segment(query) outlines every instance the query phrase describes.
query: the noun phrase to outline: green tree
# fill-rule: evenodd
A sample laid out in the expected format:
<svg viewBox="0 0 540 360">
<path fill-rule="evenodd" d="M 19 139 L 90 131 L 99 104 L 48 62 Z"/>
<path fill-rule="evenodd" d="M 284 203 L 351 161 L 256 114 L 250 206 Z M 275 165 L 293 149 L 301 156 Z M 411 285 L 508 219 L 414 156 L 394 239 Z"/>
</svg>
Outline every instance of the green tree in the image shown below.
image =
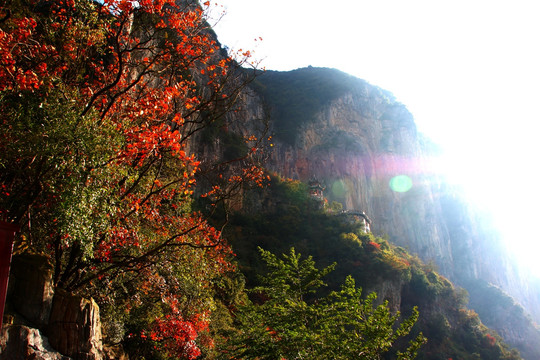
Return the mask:
<svg viewBox="0 0 540 360">
<path fill-rule="evenodd" d="M 232 268 L 230 249 L 221 235 L 222 224 L 210 223 L 206 214 L 196 210 L 193 204 L 204 193 L 206 201 L 222 206 L 243 186 L 262 185 L 263 171 L 258 165 L 260 139 L 244 131 L 245 137 L 228 135 L 237 149 L 225 157 L 211 155 L 213 160 L 199 161 L 199 134 L 208 127 L 239 129 L 240 125 L 223 115 L 238 108 L 238 95 L 250 80 L 245 71 L 239 69 L 249 57 L 249 52 L 239 53 L 234 60 L 223 54 L 207 22 L 210 1 L 201 4 L 196 0 L 97 0 L 14 1 L 0 3 L 0 219 L 18 224 L 21 229 L 16 247 L 30 252 L 47 254 L 54 267 L 54 287 L 95 297 L 101 307 L 104 323 L 114 322 L 114 326 L 105 326 L 105 341 L 135 343 L 130 349 L 138 352 L 130 358 L 197 358 L 212 342 L 202 338 L 208 331 L 213 308 L 213 285 Z"/>
<path fill-rule="evenodd" d="M 362 291 L 356 287 L 353 277 L 348 276 L 340 291 L 335 291 L 326 296 L 321 297 L 317 290 L 326 285 L 322 278 L 334 269 L 335 263 L 321 270 L 316 268 L 311 256 L 303 260 L 292 247 L 289 254 L 283 254 L 281 260 L 270 252 L 260 249 L 261 256 L 269 268 L 269 273 L 262 278 L 262 285 L 252 291 L 262 298 L 238 309 L 237 316 L 239 333 L 234 336 L 227 348 L 227 353 L 239 358 L 248 359 L 380 359 L 383 354 L 393 351 L 396 340 L 409 334 L 418 317 L 418 312 L 415 307 L 411 316 L 399 323 L 400 314 L 391 315 L 387 302 L 376 306 L 376 294 L 372 293 L 365 299 L 361 298 Z M 420 333 L 403 352 L 397 351 L 397 358 L 402 360 L 415 358 L 417 350 L 427 340 Z"/>
</svg>

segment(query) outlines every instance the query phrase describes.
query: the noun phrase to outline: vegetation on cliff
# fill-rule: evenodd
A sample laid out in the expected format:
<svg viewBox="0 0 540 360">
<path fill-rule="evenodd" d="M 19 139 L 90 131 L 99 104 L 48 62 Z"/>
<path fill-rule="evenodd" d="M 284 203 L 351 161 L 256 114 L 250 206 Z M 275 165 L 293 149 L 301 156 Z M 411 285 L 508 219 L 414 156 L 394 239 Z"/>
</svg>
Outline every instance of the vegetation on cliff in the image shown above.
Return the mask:
<svg viewBox="0 0 540 360">
<path fill-rule="evenodd" d="M 397 339 L 409 334 L 418 317 L 418 313 L 415 307 L 411 316 L 398 325 L 399 312 L 391 316 L 387 303 L 375 306 L 376 294 L 372 293 L 363 299 L 361 289 L 356 288 L 354 279 L 348 276 L 339 291 L 334 291 L 322 298 L 316 292 L 325 285 L 323 278 L 333 270 L 335 263 L 323 269 L 317 269 L 311 256 L 304 259 L 291 248 L 290 252 L 279 258 L 267 251 L 260 249 L 261 256 L 269 269 L 269 273 L 262 279 L 262 285 L 252 290 L 259 298 L 259 302 L 249 303 L 238 309 L 236 319 L 239 331 L 231 337 L 227 346 L 235 357 L 246 359 L 295 359 L 299 358 L 320 359 L 379 359 L 384 354 L 392 350 Z M 403 352 L 397 351 L 397 359 L 414 359 L 419 348 L 426 340 L 420 333 Z"/>
<path fill-rule="evenodd" d="M 366 82 L 335 69 L 307 67 L 288 72 L 268 71 L 258 76 L 253 85 L 255 90 L 260 93 L 270 110 L 276 137 L 288 144 L 294 144 L 298 133 L 304 123 L 313 122 L 315 114 L 321 110 L 323 106 L 327 105 L 333 100 L 338 98 L 347 92 L 358 91 Z M 393 96 L 385 91 L 385 96 L 393 100 Z M 382 93 L 383 89 L 377 89 Z"/>
<path fill-rule="evenodd" d="M 309 196 L 306 186 L 300 182 L 272 177 L 271 186 L 252 195 L 265 202 L 267 210 L 259 213 L 249 212 L 234 215 L 228 228 L 227 235 L 237 256 L 240 268 L 246 275 L 248 288 L 257 288 L 260 284 L 257 274 L 263 274 L 266 270 L 266 264 L 253 256 L 259 247 L 276 254 L 288 253 L 290 247 L 294 247 L 299 253 L 312 255 L 317 264 L 326 267 L 335 263 L 335 270 L 326 279 L 329 288 L 321 289 L 323 294 L 333 291 L 338 291 L 349 275 L 354 279 L 357 286 L 363 288 L 365 296 L 372 291 L 378 291 L 379 302 L 387 300 L 390 308 L 407 316 L 413 313 L 414 306 L 418 307 L 419 315 L 418 320 L 411 333 L 415 336 L 421 331 L 429 341 L 419 349 L 418 359 L 520 359 L 518 352 L 508 348 L 497 334 L 482 324 L 477 314 L 466 308 L 467 293 L 437 273 L 435 265 L 423 263 L 418 257 L 411 255 L 404 249 L 393 245 L 384 239 L 365 232 L 361 222 L 345 220 L 331 209 L 320 209 L 318 202 Z M 403 347 L 407 339 L 394 345 Z"/>
<path fill-rule="evenodd" d="M 434 270 L 406 252 L 364 231 L 361 224 L 336 217 L 337 205 L 326 211 L 308 197 L 304 183 L 273 178 L 267 212 L 229 214 L 231 195 L 263 184 L 267 178 L 256 157 L 262 137 L 230 134 L 224 116 L 235 109 L 235 101 L 246 82 L 245 73 L 236 69 L 249 59 L 249 53 L 241 53 L 236 61 L 223 57 L 204 18 L 210 2 L 155 0 L 142 1 L 112 0 L 97 3 L 85 0 L 13 1 L 0 7 L 0 217 L 21 225 L 16 251 L 46 254 L 54 268 L 54 286 L 93 297 L 100 304 L 106 342 L 123 344 L 132 359 L 231 358 L 232 336 L 255 341 L 249 352 L 236 354 L 242 358 L 258 357 L 270 346 L 268 357 L 306 355 L 309 348 L 289 350 L 282 339 L 290 335 L 300 347 L 317 337 L 316 356 L 352 358 L 369 353 L 370 358 L 389 357 L 413 358 L 421 339 L 420 330 L 433 339 L 419 353 L 420 358 L 505 359 L 517 358 L 463 306 L 464 296 Z M 277 98 L 274 83 L 285 86 L 278 73 L 259 83 L 277 111 L 284 111 L 276 128 L 290 142 L 301 121 L 308 121 L 320 105 L 344 92 L 354 80 L 340 73 L 322 71 L 322 78 L 312 83 L 301 77 L 296 80 L 305 96 L 299 109 L 286 102 L 287 96 Z M 273 270 L 262 284 L 255 279 L 265 266 L 256 256 L 257 246 L 281 254 L 293 246 L 327 268 L 337 261 L 335 273 L 320 293 L 284 291 L 282 284 L 295 280 L 293 272 L 281 273 L 287 263 L 264 251 L 264 258 Z M 223 144 L 224 153 L 210 159 L 197 159 L 192 141 L 197 137 Z M 325 270 L 316 270 L 310 258 L 303 262 L 292 252 L 287 261 L 300 265 L 319 286 Z M 262 191 L 243 192 L 244 201 L 264 201 L 266 194 Z M 299 308 L 313 317 L 306 323 L 299 323 L 293 310 Z M 235 266 L 232 249 L 223 237 L 223 225 L 238 257 L 239 270 Z M 360 291 L 356 284 L 365 289 L 381 289 L 379 299 Z M 358 334 L 355 344 L 346 350 L 342 345 Z M 291 309 L 289 319 L 276 316 Z M 255 299 L 253 289 L 267 298 Z M 372 333 L 373 328 L 383 328 L 384 334 Z M 301 294 L 307 301 L 293 301 Z"/>
</svg>

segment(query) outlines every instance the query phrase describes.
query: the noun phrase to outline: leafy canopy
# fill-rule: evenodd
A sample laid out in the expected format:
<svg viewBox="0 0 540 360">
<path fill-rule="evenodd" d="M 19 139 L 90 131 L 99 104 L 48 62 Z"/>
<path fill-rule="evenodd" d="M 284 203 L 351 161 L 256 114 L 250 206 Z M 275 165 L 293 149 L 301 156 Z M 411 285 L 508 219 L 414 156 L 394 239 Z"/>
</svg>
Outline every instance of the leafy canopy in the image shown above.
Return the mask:
<svg viewBox="0 0 540 360">
<path fill-rule="evenodd" d="M 375 305 L 377 294 L 373 293 L 363 300 L 361 289 L 356 288 L 354 279 L 349 275 L 339 291 L 334 291 L 323 297 L 318 296 L 318 290 L 325 285 L 322 278 L 334 269 L 334 265 L 321 269 L 317 269 L 311 257 L 304 259 L 291 248 L 290 252 L 279 258 L 267 251 L 260 249 L 261 256 L 269 268 L 268 274 L 262 278 L 262 284 L 253 291 L 259 295 L 259 299 L 240 308 L 237 314 L 239 333 L 232 339 L 228 350 L 238 358 L 247 359 L 299 359 L 303 358 L 316 359 L 380 359 L 382 355 L 393 350 L 396 340 L 409 334 L 418 317 L 418 312 L 415 308 L 411 316 L 399 323 L 400 314 L 391 315 L 387 301 L 380 305 Z M 403 352 L 397 351 L 397 359 L 414 359 L 418 349 L 426 340 L 420 333 Z"/>
<path fill-rule="evenodd" d="M 205 193 L 215 204 L 246 182 L 260 183 L 262 172 L 252 156 L 257 148 L 258 138 L 248 136 L 243 139 L 246 149 L 236 167 L 208 164 L 221 171 L 220 182 L 197 188 L 202 165 L 190 145 L 204 128 L 219 120 L 233 108 L 239 93 L 248 80 L 237 68 L 249 59 L 249 52 L 238 55 L 237 62 L 223 55 L 205 18 L 211 3 L 188 0 L 107 0 L 100 2 L 85 0 L 14 0 L 0 4 L 0 217 L 21 226 L 21 248 L 46 254 L 54 265 L 54 280 L 57 287 L 94 296 L 113 319 L 125 318 L 114 337 L 136 339 L 153 345 L 141 357 L 151 358 L 157 351 L 174 358 L 195 358 L 201 354 L 200 334 L 207 330 L 212 305 L 212 282 L 231 269 L 230 249 L 221 236 L 221 229 L 209 223 L 203 214 L 193 209 L 195 194 Z"/>
</svg>

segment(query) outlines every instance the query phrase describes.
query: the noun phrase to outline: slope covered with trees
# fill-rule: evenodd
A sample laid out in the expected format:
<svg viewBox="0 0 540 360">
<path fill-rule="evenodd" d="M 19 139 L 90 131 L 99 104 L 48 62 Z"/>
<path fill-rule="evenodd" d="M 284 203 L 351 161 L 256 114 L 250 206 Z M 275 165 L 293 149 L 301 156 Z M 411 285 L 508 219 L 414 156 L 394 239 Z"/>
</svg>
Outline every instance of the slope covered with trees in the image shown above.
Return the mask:
<svg viewBox="0 0 540 360">
<path fill-rule="evenodd" d="M 506 359 L 519 358 L 463 307 L 464 296 L 428 265 L 387 241 L 364 232 L 360 224 L 337 217 L 337 204 L 325 210 L 308 198 L 305 184 L 273 177 L 267 190 L 257 190 L 271 180 L 262 167 L 260 153 L 267 134 L 232 133 L 231 115 L 243 107 L 239 100 L 251 75 L 239 68 L 250 63 L 249 52 L 226 56 L 220 48 L 206 20 L 210 2 L 158 0 L 139 1 L 113 0 L 98 2 L 83 0 L 17 0 L 0 5 L 0 218 L 20 226 L 15 252 L 44 255 L 52 265 L 54 287 L 95 299 L 100 306 L 105 343 L 121 344 L 132 359 L 296 358 L 300 356 L 343 358 L 413 358 L 423 339 L 420 330 L 430 339 L 420 350 L 419 358 Z M 265 212 L 231 212 L 231 198 L 262 203 L 269 192 L 273 195 Z M 266 268 L 257 255 L 259 245 L 271 271 L 260 284 L 256 279 Z M 202 142 L 219 153 L 203 158 L 196 157 Z M 318 90 L 316 84 L 306 84 L 308 106 Z M 325 269 L 336 266 L 331 278 L 321 279 L 329 271 L 317 269 L 309 256 Z M 308 287 L 294 292 L 289 285 L 309 279 Z M 335 95 L 343 90 L 346 79 L 327 90 Z M 290 267 L 291 263 L 304 271 L 300 278 Z M 293 246 L 307 257 L 307 261 L 289 250 Z M 288 127 L 283 133 L 297 129 L 293 123 L 276 125 Z M 283 260 L 267 251 L 291 254 Z M 298 311 L 305 315 L 306 322 L 298 322 Z M 236 345 L 251 341 L 247 350 Z M 265 84 L 270 97 L 273 84 Z"/>
<path fill-rule="evenodd" d="M 227 346 L 236 357 L 250 359 L 302 358 L 319 359 L 378 359 L 384 354 L 392 350 L 396 340 L 409 334 L 418 317 L 418 313 L 415 307 L 411 316 L 398 325 L 399 313 L 392 315 L 386 303 L 375 307 L 376 294 L 372 293 L 366 299 L 362 298 L 362 289 L 356 288 L 354 279 L 348 276 L 339 291 L 332 292 L 326 297 L 313 299 L 318 289 L 326 285 L 322 278 L 332 271 L 335 263 L 323 269 L 317 269 L 311 257 L 305 259 L 292 248 L 288 254 L 283 254 L 282 259 L 265 250 L 260 249 L 261 256 L 270 270 L 269 274 L 262 278 L 262 286 L 255 288 L 254 292 L 268 298 L 258 303 L 248 303 L 237 310 L 238 335 L 231 338 Z M 420 333 L 403 352 L 397 350 L 396 359 L 413 359 L 419 347 L 426 341 Z"/>
<path fill-rule="evenodd" d="M 276 254 L 289 254 L 289 248 L 293 246 L 298 253 L 312 255 L 315 262 L 324 267 L 335 265 L 335 270 L 325 279 L 329 287 L 321 289 L 323 294 L 338 290 L 350 275 L 354 279 L 357 287 L 362 288 L 365 296 L 374 291 L 378 294 L 378 305 L 386 300 L 394 313 L 398 311 L 407 316 L 414 313 L 414 307 L 418 308 L 419 318 L 412 330 L 413 339 L 421 331 L 429 341 L 419 349 L 418 359 L 520 359 L 518 352 L 507 347 L 496 333 L 484 326 L 475 312 L 466 308 L 467 293 L 437 273 L 435 264 L 425 264 L 417 257 L 381 238 L 365 232 L 362 222 L 344 218 L 331 204 L 321 209 L 318 201 L 311 198 L 308 193 L 307 185 L 300 182 L 275 177 L 268 188 L 257 192 L 256 199 L 267 199 L 267 210 L 259 213 L 236 214 L 231 220 L 227 235 L 238 258 L 240 269 L 246 274 L 248 288 L 259 286 L 258 274 L 264 274 L 267 268 L 265 262 L 253 256 L 259 247 Z M 395 358 L 395 353 L 390 352 L 384 358 Z M 403 348 L 404 343 L 398 341 L 395 346 Z"/>
</svg>

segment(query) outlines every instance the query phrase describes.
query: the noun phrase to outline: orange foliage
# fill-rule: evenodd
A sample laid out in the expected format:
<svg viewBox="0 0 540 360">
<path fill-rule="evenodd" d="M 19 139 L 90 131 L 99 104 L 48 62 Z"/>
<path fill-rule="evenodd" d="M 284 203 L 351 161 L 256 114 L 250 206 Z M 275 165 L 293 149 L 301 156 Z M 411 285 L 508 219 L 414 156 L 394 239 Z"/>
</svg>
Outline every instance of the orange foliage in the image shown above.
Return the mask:
<svg viewBox="0 0 540 360">
<path fill-rule="evenodd" d="M 251 56 L 246 50 L 238 62 L 218 56 L 219 47 L 206 29 L 205 15 L 209 2 L 202 8 L 173 0 L 105 0 L 101 5 L 94 3 L 83 4 L 72 0 L 47 1 L 49 8 L 40 13 L 31 6 L 24 9 L 0 8 L 0 17 L 4 19 L 0 26 L 0 90 L 15 96 L 41 98 L 45 102 L 51 89 L 61 91 L 78 110 L 80 119 L 92 118 L 93 126 L 115 140 L 107 144 L 110 158 L 99 164 L 89 163 L 78 185 L 82 188 L 98 187 L 104 191 L 98 195 L 108 204 L 106 220 L 101 220 L 92 238 L 77 239 L 74 234 L 58 229 L 43 240 L 57 265 L 56 284 L 71 289 L 88 286 L 94 281 L 106 279 L 115 280 L 114 274 L 133 272 L 143 274 L 146 269 L 161 260 L 171 261 L 186 248 L 200 249 L 213 272 L 229 271 L 231 251 L 221 237 L 221 231 L 210 225 L 201 213 L 189 211 L 201 162 L 188 149 L 188 139 L 205 125 L 198 118 L 202 112 L 210 113 L 230 108 L 235 97 L 226 91 L 227 84 L 235 81 L 233 66 L 239 66 Z M 21 204 L 17 209 L 1 209 L 3 216 L 24 225 L 30 211 L 51 214 L 48 221 L 54 224 L 52 214 L 62 210 L 63 195 L 72 188 L 61 188 L 63 179 L 76 177 L 78 165 L 65 160 L 54 179 L 45 178 L 38 170 L 29 183 L 39 183 L 39 190 L 15 188 L 13 178 L 0 176 L 0 194 L 3 204 Z M 162 319 L 157 319 L 148 337 L 163 343 L 168 352 L 194 359 L 200 353 L 194 341 L 198 332 L 205 330 L 208 324 L 202 311 L 186 320 L 177 306 L 180 295 L 170 291 L 167 302 L 170 312 Z M 257 137 L 248 138 L 251 149 L 237 172 L 223 173 L 222 180 L 212 185 L 207 194 L 215 201 L 228 196 L 246 182 L 261 187 L 267 179 L 262 169 L 248 160 L 260 152 Z M 15 132 L 9 118 L 0 115 L 4 128 L 2 150 L 12 141 L 23 142 L 21 135 Z M 30 168 L 53 160 L 34 161 L 41 155 L 37 152 L 24 159 L 14 159 L 13 164 L 24 163 Z M 59 154 L 83 157 L 71 144 L 58 144 Z M 88 208 L 87 213 L 94 217 L 99 209 Z M 142 281 L 140 289 L 153 287 Z M 89 257 L 80 248 L 92 250 Z M 199 87 L 202 82 L 206 88 L 203 93 Z"/>
</svg>

